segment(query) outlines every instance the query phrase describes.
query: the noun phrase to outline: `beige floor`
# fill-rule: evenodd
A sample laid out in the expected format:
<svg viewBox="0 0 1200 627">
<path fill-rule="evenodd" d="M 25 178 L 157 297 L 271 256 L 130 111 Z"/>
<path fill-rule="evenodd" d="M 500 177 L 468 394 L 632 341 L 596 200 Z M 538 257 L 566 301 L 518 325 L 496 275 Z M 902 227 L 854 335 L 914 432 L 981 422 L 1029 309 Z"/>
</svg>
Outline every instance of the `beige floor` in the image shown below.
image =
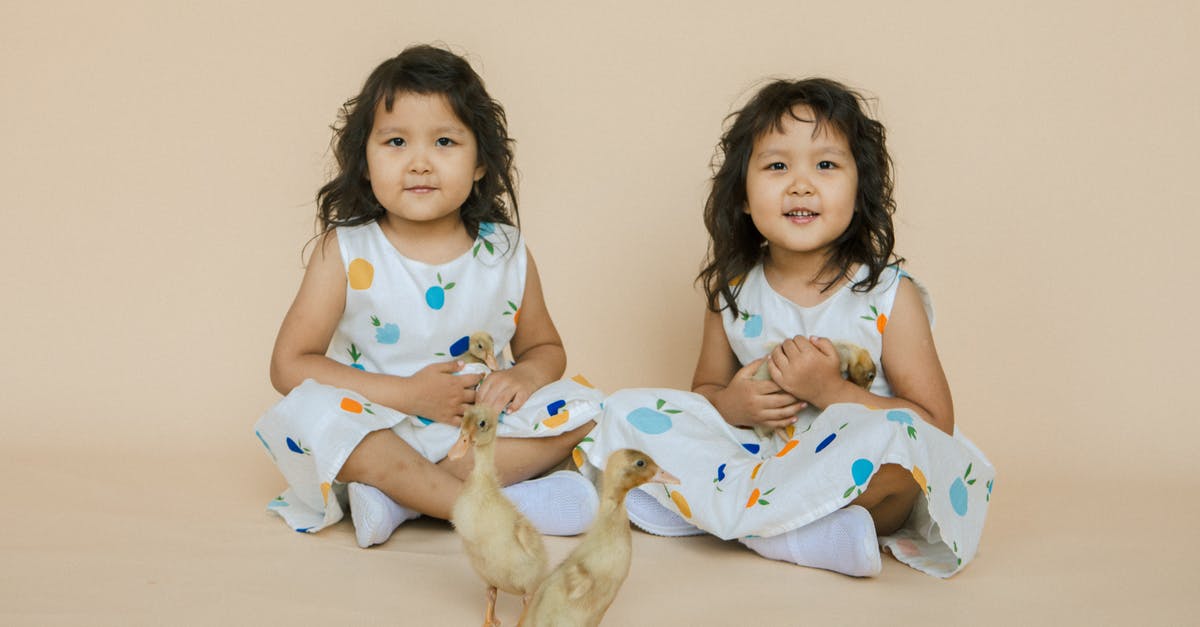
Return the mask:
<svg viewBox="0 0 1200 627">
<path fill-rule="evenodd" d="M 115 448 L 3 451 L 3 474 L 29 479 L 7 487 L 0 571 L 0 624 L 11 625 L 376 625 L 474 625 L 481 619 L 484 594 L 448 524 L 424 519 L 405 525 L 387 544 L 368 550 L 357 549 L 348 520 L 316 536 L 292 533 L 262 506 L 279 486 L 271 466 L 248 438 L 223 453 L 179 449 L 128 455 Z M 1186 494 L 1188 485 L 1155 483 L 1148 477 L 1126 477 L 1117 483 L 1125 504 L 1096 499 L 1096 484 L 1067 477 L 1037 479 L 1002 470 L 978 560 L 950 581 L 931 578 L 886 557 L 881 577 L 863 581 L 760 559 L 738 545 L 709 538 L 664 539 L 635 532 L 632 572 L 605 620 L 606 625 L 860 624 L 1025 625 L 1185 625 L 1200 620 L 1196 568 L 1200 552 L 1194 539 L 1196 508 L 1191 505 L 1143 511 L 1130 506 L 1139 491 Z M 566 555 L 575 539 L 548 538 L 553 560 Z M 519 605 L 506 597 L 499 607 L 506 624 L 514 625 Z M 50 463 L 71 456 L 71 464 Z"/>
</svg>

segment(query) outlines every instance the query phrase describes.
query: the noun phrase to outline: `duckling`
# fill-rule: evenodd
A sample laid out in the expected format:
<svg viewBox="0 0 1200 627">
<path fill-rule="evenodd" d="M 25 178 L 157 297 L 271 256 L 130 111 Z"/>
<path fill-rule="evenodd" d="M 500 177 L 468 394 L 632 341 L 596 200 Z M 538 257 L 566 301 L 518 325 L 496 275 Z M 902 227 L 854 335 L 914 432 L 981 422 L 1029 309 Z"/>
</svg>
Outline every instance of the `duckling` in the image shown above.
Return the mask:
<svg viewBox="0 0 1200 627">
<path fill-rule="evenodd" d="M 865 389 L 869 389 L 876 376 L 876 367 L 868 351 L 857 344 L 845 341 L 832 341 L 838 354 L 839 360 L 839 366 L 842 376 Z M 769 368 L 769 360 L 764 360 L 753 376 L 753 380 L 764 381 L 770 379 Z M 761 437 L 769 437 L 774 430 L 761 427 L 754 427 L 755 432 Z"/>
<path fill-rule="evenodd" d="M 485 365 L 492 371 L 498 370 L 498 367 L 495 355 L 494 340 L 492 335 L 486 331 L 477 331 L 469 336 L 469 344 L 467 352 L 460 357 L 466 363 L 480 363 Z"/>
<path fill-rule="evenodd" d="M 519 624 L 530 627 L 549 626 L 569 627 L 598 625 L 628 574 L 632 556 L 632 541 L 628 515 L 624 505 L 626 495 L 631 489 L 648 482 L 679 484 L 679 480 L 658 466 L 648 455 L 634 449 L 621 449 L 610 455 L 602 477 L 600 506 L 595 521 L 580 543 L 545 579 L 537 589 Z"/>
<path fill-rule="evenodd" d="M 474 445 L 474 465 L 452 510 L 451 520 L 462 541 L 472 566 L 487 585 L 487 605 L 484 627 L 498 627 L 500 622 L 495 615 L 495 603 L 498 589 L 525 597 L 523 605 L 527 605 L 536 587 L 547 571 L 548 559 L 542 536 L 502 493 L 494 462 L 494 448 L 498 418 L 497 409 L 474 404 L 465 413 L 459 439 L 449 453 L 451 459 L 461 458 L 470 446 Z"/>
</svg>

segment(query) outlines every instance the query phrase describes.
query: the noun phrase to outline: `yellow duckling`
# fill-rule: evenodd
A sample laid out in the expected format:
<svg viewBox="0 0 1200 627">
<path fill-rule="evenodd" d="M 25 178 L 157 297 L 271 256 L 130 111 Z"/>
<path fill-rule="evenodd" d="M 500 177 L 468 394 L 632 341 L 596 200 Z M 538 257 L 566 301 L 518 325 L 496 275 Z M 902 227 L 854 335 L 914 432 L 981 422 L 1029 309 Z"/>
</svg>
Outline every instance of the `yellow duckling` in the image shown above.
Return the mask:
<svg viewBox="0 0 1200 627">
<path fill-rule="evenodd" d="M 598 625 L 628 574 L 632 556 L 632 540 L 628 516 L 624 504 L 626 495 L 631 489 L 648 482 L 678 484 L 679 480 L 659 467 L 648 455 L 634 449 L 622 449 L 611 454 L 603 474 L 599 510 L 593 525 L 576 548 L 549 574 L 538 588 L 520 623 L 529 627 L 578 627 Z"/>
<path fill-rule="evenodd" d="M 474 446 L 474 465 L 452 510 L 451 520 L 462 541 L 471 565 L 487 585 L 487 605 L 484 627 L 497 627 L 501 624 L 494 614 L 497 589 L 523 596 L 526 606 L 537 585 L 544 576 L 548 565 L 547 554 L 542 537 L 533 526 L 502 493 L 494 462 L 494 448 L 498 418 L 497 409 L 474 404 L 465 413 L 459 439 L 448 454 L 451 459 L 461 458 L 470 446 Z"/>
<path fill-rule="evenodd" d="M 481 363 L 485 365 L 492 371 L 498 370 L 498 367 L 495 355 L 494 340 L 491 334 L 486 331 L 477 331 L 469 336 L 469 344 L 467 352 L 463 354 L 460 358 L 464 363 Z"/>
<path fill-rule="evenodd" d="M 876 366 L 867 350 L 856 344 L 845 341 L 832 341 L 839 358 L 839 368 L 843 376 L 864 389 L 869 389 L 876 376 Z M 769 368 L 770 359 L 763 361 L 751 379 L 758 381 L 764 381 L 770 379 Z M 755 432 L 761 437 L 768 437 L 774 430 L 761 427 L 755 427 Z"/>
</svg>

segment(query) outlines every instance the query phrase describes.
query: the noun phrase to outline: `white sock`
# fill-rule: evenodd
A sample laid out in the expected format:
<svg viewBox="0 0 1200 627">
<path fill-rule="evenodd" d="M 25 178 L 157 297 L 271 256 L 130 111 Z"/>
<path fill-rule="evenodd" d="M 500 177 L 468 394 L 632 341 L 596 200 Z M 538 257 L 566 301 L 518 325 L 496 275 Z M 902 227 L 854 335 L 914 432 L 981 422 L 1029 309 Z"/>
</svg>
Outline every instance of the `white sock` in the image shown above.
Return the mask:
<svg viewBox="0 0 1200 627">
<path fill-rule="evenodd" d="M 806 566 L 831 570 L 851 576 L 864 577 L 876 575 L 881 571 L 881 558 L 873 521 L 867 510 L 859 506 L 851 505 L 805 526 L 777 536 L 769 537 L 747 537 L 739 541 L 765 557 Z"/>
<path fill-rule="evenodd" d="M 630 491 L 627 496 L 625 502 L 630 520 L 639 528 L 653 534 L 663 536 L 688 536 L 706 533 L 690 523 L 679 514 L 665 507 L 650 495 L 639 488 Z"/>
<path fill-rule="evenodd" d="M 522 514 L 526 516 L 539 532 L 545 535 L 562 536 L 578 535 L 589 528 L 598 510 L 599 500 L 595 487 L 585 478 L 577 472 L 562 470 L 542 478 L 526 481 L 503 488 L 503 492 Z"/>
<path fill-rule="evenodd" d="M 357 543 L 362 548 L 385 542 L 399 525 L 408 520 L 420 517 L 419 513 L 398 504 L 376 488 L 365 484 L 348 483 L 348 494 Z"/>
</svg>

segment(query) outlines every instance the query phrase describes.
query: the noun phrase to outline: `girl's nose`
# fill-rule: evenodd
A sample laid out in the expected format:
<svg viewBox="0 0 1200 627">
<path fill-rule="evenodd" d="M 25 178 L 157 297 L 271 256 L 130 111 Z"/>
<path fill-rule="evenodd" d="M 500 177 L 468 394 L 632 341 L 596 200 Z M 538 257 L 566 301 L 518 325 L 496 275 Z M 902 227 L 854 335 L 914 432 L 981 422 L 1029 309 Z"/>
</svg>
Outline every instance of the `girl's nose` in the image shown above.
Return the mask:
<svg viewBox="0 0 1200 627">
<path fill-rule="evenodd" d="M 428 174 L 431 170 L 431 165 L 424 151 L 418 150 L 412 153 L 409 169 L 410 172 L 416 174 Z"/>
<path fill-rule="evenodd" d="M 789 194 L 804 196 L 811 195 L 814 190 L 806 176 L 798 175 L 793 178 L 788 190 Z"/>
</svg>

